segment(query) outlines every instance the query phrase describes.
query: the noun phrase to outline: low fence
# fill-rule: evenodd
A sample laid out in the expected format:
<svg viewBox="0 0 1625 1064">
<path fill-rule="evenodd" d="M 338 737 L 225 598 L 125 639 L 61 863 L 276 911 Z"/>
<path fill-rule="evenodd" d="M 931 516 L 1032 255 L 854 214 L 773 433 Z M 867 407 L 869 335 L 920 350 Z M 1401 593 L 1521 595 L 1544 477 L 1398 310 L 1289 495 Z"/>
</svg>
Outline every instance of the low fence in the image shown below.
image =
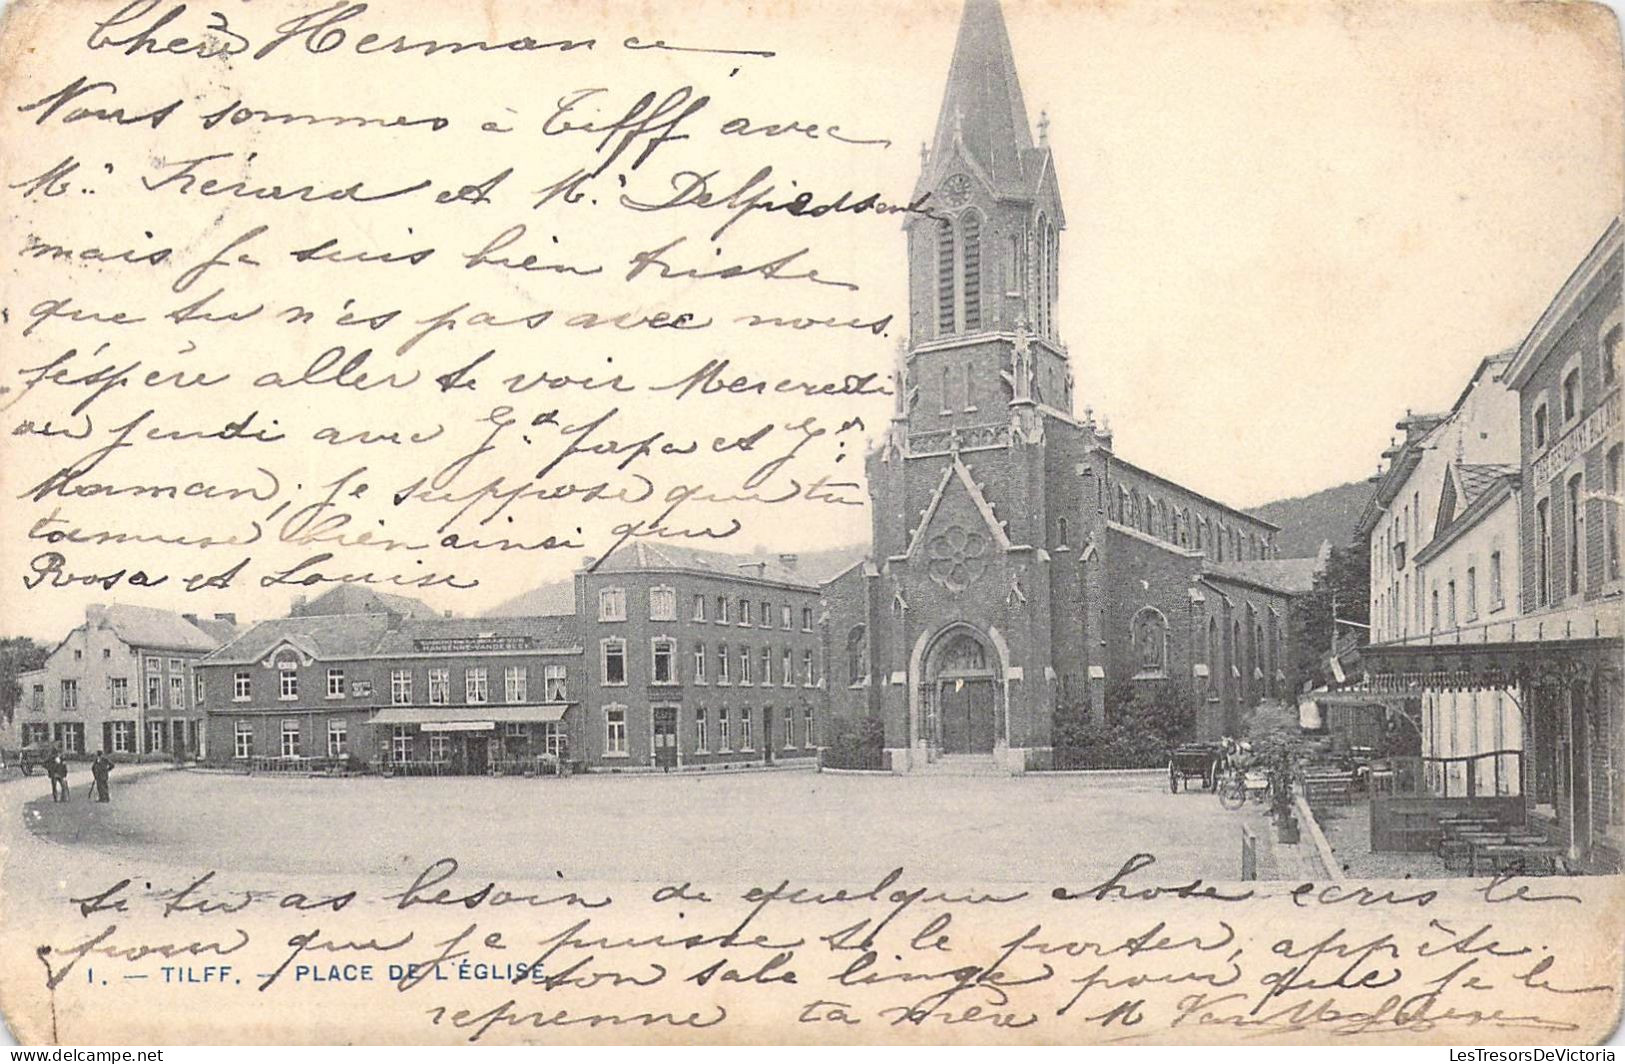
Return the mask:
<svg viewBox="0 0 1625 1064">
<path fill-rule="evenodd" d="M 1066 747 L 1057 747 L 1053 749 L 1051 770 L 1056 771 L 1167 769 L 1171 755 L 1164 753 L 1152 756 L 1127 758 L 1113 755 L 1097 747 L 1070 748 Z"/>
<path fill-rule="evenodd" d="M 886 771 L 887 767 L 884 749 L 872 747 L 844 747 L 842 748 L 824 748 L 819 751 L 819 767 L 847 771 Z"/>
<path fill-rule="evenodd" d="M 1403 757 L 1390 759 L 1390 769 L 1371 773 L 1371 847 L 1373 851 L 1427 852 L 1437 850 L 1441 835 L 1440 818 L 1447 816 L 1471 815 L 1489 817 L 1505 828 L 1525 824 L 1526 811 L 1521 793 L 1522 751 L 1500 750 L 1462 757 Z"/>
</svg>

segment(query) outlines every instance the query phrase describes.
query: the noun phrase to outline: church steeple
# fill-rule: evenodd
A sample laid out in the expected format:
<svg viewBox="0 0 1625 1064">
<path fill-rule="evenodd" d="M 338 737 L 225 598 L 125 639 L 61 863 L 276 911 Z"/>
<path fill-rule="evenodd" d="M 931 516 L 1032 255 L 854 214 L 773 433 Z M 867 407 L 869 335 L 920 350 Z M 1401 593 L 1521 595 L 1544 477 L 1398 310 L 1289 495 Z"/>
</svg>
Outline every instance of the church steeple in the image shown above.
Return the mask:
<svg viewBox="0 0 1625 1064">
<path fill-rule="evenodd" d="M 965 158 L 999 191 L 1024 189 L 1023 171 L 1034 145 L 1010 42 L 998 0 L 966 0 L 930 158 L 945 161 L 959 146 Z"/>
<path fill-rule="evenodd" d="M 1032 402 L 1070 411 L 1070 371 L 1056 325 L 1060 233 L 1065 224 L 1047 132 L 1047 114 L 1036 144 L 999 0 L 966 0 L 932 144 L 924 153 L 914 199 L 925 197 L 931 215 L 914 215 L 908 220 L 910 285 L 910 369 L 931 409 L 927 419 L 944 423 L 988 418 L 999 380 L 1010 381 L 1013 345 L 1020 336 L 1033 387 Z"/>
</svg>

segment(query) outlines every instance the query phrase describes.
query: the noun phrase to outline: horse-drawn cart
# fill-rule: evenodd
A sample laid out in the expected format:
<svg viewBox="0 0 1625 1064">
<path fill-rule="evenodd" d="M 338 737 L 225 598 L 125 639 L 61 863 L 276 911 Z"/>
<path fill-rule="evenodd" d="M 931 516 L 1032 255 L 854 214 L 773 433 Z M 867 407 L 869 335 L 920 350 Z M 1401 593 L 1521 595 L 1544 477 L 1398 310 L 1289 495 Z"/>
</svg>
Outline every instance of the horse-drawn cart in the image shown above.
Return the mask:
<svg viewBox="0 0 1625 1064">
<path fill-rule="evenodd" d="M 1223 755 L 1222 745 L 1217 743 L 1186 743 L 1176 748 L 1170 756 L 1168 770 L 1170 791 L 1177 793 L 1192 780 L 1201 780 L 1203 791 L 1211 791 L 1216 783 Z"/>
</svg>

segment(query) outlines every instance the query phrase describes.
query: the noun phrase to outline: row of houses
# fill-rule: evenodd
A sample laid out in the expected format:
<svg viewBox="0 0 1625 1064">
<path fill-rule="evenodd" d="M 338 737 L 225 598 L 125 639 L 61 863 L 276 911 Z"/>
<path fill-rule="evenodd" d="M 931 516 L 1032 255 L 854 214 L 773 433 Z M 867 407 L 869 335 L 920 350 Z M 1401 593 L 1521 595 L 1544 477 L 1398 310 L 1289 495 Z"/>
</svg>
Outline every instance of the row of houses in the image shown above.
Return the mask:
<svg viewBox="0 0 1625 1064">
<path fill-rule="evenodd" d="M 551 592 L 543 613 L 467 618 L 438 614 L 416 599 L 345 586 L 293 607 L 287 616 L 240 627 L 232 614 L 208 619 L 122 604 L 87 606 L 86 620 L 52 650 L 43 668 L 20 676 L 23 695 L 10 729 L 21 744 L 52 742 L 69 754 L 166 755 L 219 763 L 296 765 L 315 759 L 354 760 L 411 771 L 479 774 L 499 768 L 534 770 L 539 759 L 603 768 L 676 768 L 814 757 L 824 725 L 826 638 L 818 583 L 789 555 L 758 559 L 656 544 L 633 544 Z"/>
<path fill-rule="evenodd" d="M 1419 734 L 1428 787 L 1434 794 L 1523 796 L 1530 818 L 1582 865 L 1618 869 L 1625 849 L 1625 780 L 1621 780 L 1622 694 L 1621 453 L 1620 389 L 1622 228 L 1615 218 L 1517 347 L 1482 360 L 1449 411 L 1407 414 L 1396 426 L 1405 434 L 1384 455 L 1387 467 L 1357 529 L 1369 545 L 1371 644 L 1360 652 L 1366 670 L 1347 700 L 1378 693 Z"/>
</svg>

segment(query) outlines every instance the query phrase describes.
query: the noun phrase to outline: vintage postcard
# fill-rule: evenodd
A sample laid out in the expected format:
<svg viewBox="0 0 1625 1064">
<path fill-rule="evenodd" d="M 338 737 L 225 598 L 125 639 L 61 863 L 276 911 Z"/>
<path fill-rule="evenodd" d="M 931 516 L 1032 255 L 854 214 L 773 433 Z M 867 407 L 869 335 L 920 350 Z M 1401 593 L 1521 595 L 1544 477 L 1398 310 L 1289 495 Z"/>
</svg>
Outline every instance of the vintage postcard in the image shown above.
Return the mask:
<svg viewBox="0 0 1625 1064">
<path fill-rule="evenodd" d="M 1620 386 L 1625 125 L 1619 20 L 1598 4 L 957 0 L 685 3 L 13 0 L 0 27 L 0 1014 L 22 1044 L 1598 1044 L 1618 1025 L 1625 935 Z"/>
</svg>

